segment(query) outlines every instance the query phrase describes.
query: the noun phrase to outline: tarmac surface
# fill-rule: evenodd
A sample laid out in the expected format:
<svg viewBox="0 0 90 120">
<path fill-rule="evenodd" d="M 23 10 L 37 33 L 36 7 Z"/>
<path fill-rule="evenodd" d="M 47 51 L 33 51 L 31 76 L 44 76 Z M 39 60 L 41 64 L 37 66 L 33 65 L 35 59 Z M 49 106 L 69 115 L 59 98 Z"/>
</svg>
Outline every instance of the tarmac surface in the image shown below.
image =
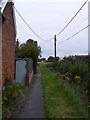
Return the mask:
<svg viewBox="0 0 90 120">
<path fill-rule="evenodd" d="M 32 83 L 26 92 L 24 100 L 22 104 L 21 108 L 20 108 L 16 111 L 14 117 L 12 118 L 44 118 L 44 114 L 43 103 L 42 91 L 41 80 L 41 74 L 39 69 L 36 75 L 35 75 L 32 81 Z"/>
</svg>

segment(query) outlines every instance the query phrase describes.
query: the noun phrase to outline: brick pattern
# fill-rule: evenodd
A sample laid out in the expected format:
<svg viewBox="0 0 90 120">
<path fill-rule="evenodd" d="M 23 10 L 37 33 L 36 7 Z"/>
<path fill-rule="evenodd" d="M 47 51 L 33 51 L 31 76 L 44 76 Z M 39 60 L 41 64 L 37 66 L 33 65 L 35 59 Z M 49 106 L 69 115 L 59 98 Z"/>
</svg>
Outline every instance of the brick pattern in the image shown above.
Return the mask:
<svg viewBox="0 0 90 120">
<path fill-rule="evenodd" d="M 15 69 L 15 40 L 16 36 L 14 24 L 13 14 L 12 3 L 10 2 L 8 2 L 4 11 L 3 15 L 5 16 L 6 20 L 2 26 L 2 84 L 4 84 L 6 75 L 8 75 L 8 78 L 10 75 L 11 79 L 14 79 Z"/>
</svg>

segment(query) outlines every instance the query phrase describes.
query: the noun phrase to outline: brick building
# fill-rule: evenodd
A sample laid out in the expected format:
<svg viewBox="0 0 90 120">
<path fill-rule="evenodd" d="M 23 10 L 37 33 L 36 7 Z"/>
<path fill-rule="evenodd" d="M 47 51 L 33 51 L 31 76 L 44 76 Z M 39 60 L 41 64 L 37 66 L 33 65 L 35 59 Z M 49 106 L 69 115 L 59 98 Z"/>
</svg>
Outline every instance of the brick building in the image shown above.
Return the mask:
<svg viewBox="0 0 90 120">
<path fill-rule="evenodd" d="M 1 64 L 0 63 L 1 68 L 0 69 L 0 79 L 2 82 L 3 85 L 5 81 L 5 79 L 7 76 L 12 78 L 10 79 L 14 79 L 15 69 L 15 47 L 16 31 L 15 16 L 14 11 L 13 2 L 8 2 L 8 0 L 4 0 L 4 3 L 3 0 L 0 0 L 0 13 L 2 17 L 2 23 L 0 23 L 0 34 L 2 33 L 2 35 L 0 35 L 0 62 Z"/>
</svg>

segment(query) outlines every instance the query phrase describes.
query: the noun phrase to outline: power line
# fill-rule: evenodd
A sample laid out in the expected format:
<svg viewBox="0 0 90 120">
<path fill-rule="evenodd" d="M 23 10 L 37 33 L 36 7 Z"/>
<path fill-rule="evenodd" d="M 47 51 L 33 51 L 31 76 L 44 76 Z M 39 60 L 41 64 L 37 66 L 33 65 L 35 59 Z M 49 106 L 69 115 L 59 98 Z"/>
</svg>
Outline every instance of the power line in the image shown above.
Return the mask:
<svg viewBox="0 0 90 120">
<path fill-rule="evenodd" d="M 88 17 L 86 18 L 79 23 L 81 24 L 79 24 L 69 31 L 69 33 L 71 33 L 75 31 L 79 26 L 85 22 L 86 22 L 87 19 L 88 21 Z M 68 35 L 68 32 L 67 34 L 61 39 L 65 39 Z"/>
<path fill-rule="evenodd" d="M 24 22 L 33 33 L 39 38 L 44 41 L 46 41 L 36 33 L 25 20 L 18 11 L 14 5 L 14 8 L 18 14 Z"/>
<path fill-rule="evenodd" d="M 90 25 L 88 25 L 82 29 L 74 34 L 70 37 L 65 40 L 64 40 L 58 43 L 60 43 L 60 44 L 64 42 L 69 40 L 83 31 L 89 27 L 90 27 Z"/>
<path fill-rule="evenodd" d="M 88 0 L 85 1 L 85 2 L 78 11 L 68 23 L 56 36 L 60 35 L 68 26 L 74 19 L 82 9 L 88 1 Z"/>
<path fill-rule="evenodd" d="M 23 27 L 20 22 L 18 18 L 17 20 L 18 22 L 21 28 L 21 29 L 23 32 L 26 38 L 28 37 L 24 29 L 23 28 Z"/>
<path fill-rule="evenodd" d="M 82 9 L 86 4 L 88 1 L 88 0 L 85 1 L 85 2 L 78 11 L 68 23 L 58 34 L 55 35 L 57 36 L 63 32 L 74 19 Z M 50 39 L 47 40 L 50 40 L 54 39 L 54 37 Z M 51 41 L 49 41 L 49 42 L 50 42 Z"/>
<path fill-rule="evenodd" d="M 18 11 L 14 5 L 14 7 L 15 9 L 18 14 L 24 22 L 35 35 L 42 40 L 44 41 L 42 42 L 52 42 L 50 40 L 54 39 L 54 37 L 51 38 L 46 40 L 39 36 L 29 25 L 21 15 Z"/>
<path fill-rule="evenodd" d="M 71 28 L 71 32 L 72 32 L 77 29 L 80 25 L 85 23 L 88 19 L 88 17 L 84 19 L 79 23 L 81 24 L 79 24 L 72 29 Z"/>
<path fill-rule="evenodd" d="M 42 40 L 46 42 L 50 42 L 53 38 L 54 40 L 54 37 L 50 38 L 51 39 L 46 40 L 39 36 L 30 26 L 21 15 L 18 11 L 14 5 L 14 7 L 15 9 L 18 14 L 24 22 L 35 35 Z M 63 29 L 57 34 L 55 35 L 57 36 L 63 32 L 74 19 L 82 9 L 88 1 L 89 0 L 86 0 L 86 1 L 81 7 L 78 11 L 74 16 Z"/>
</svg>

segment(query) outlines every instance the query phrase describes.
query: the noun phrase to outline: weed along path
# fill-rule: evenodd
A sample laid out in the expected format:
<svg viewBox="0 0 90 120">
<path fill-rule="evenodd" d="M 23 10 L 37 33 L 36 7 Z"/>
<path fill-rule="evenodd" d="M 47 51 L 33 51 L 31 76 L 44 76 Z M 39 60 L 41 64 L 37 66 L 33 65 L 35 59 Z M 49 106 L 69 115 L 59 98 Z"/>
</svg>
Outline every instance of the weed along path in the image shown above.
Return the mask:
<svg viewBox="0 0 90 120">
<path fill-rule="evenodd" d="M 25 98 L 22 105 L 20 109 L 17 110 L 13 118 L 44 118 L 43 102 L 42 95 L 42 88 L 40 80 L 41 80 L 41 74 L 39 70 L 38 70 L 37 74 L 35 76 L 31 85 L 28 89 L 26 93 Z"/>
<path fill-rule="evenodd" d="M 85 108 L 83 103 L 78 93 L 75 92 L 73 88 L 72 89 L 70 85 L 60 78 L 58 78 L 54 72 L 47 69 L 47 68 L 45 65 L 41 65 L 40 63 L 41 76 L 43 92 L 44 107 L 45 113 L 45 118 L 88 118 L 88 110 Z"/>
</svg>

